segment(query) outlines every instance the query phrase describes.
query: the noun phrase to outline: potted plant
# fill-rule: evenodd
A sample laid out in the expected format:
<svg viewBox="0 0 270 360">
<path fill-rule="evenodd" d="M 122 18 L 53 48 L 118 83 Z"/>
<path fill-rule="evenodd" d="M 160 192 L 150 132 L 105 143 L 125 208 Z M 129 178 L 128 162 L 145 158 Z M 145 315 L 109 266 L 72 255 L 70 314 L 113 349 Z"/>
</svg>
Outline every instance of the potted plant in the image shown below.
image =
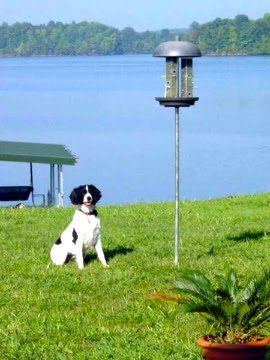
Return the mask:
<svg viewBox="0 0 270 360">
<path fill-rule="evenodd" d="M 181 276 L 176 285 L 176 290 L 181 295 L 174 295 L 155 293 L 153 298 L 168 302 L 173 302 L 179 304 L 184 304 L 186 311 L 202 315 L 211 325 L 212 329 L 212 333 L 199 338 L 198 343 L 202 346 L 203 354 L 207 360 L 263 359 L 266 352 L 266 346 L 270 342 L 270 338 L 262 333 L 263 328 L 270 324 L 270 271 L 264 271 L 260 277 L 249 280 L 244 286 L 240 286 L 236 272 L 231 269 L 226 276 L 217 276 L 217 286 L 214 286 L 210 280 L 199 271 L 191 271 Z"/>
</svg>

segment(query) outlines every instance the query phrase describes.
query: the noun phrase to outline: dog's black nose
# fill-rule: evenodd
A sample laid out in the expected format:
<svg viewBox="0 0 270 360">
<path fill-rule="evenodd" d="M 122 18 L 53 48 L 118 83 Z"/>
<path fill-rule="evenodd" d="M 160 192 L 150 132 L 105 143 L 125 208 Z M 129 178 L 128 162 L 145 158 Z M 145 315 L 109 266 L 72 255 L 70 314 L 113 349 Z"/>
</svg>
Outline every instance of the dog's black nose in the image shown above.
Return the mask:
<svg viewBox="0 0 270 360">
<path fill-rule="evenodd" d="M 93 199 L 89 196 L 87 196 L 87 201 L 91 201 Z"/>
</svg>

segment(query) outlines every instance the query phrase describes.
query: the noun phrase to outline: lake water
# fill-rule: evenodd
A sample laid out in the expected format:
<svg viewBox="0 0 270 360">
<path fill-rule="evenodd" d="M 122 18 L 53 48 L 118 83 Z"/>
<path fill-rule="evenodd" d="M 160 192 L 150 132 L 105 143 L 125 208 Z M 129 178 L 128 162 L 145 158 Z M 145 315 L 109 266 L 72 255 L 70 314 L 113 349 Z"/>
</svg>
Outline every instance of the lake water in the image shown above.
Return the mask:
<svg viewBox="0 0 270 360">
<path fill-rule="evenodd" d="M 123 56 L 71 57 L 0 58 L 0 140 L 54 143 L 65 144 L 81 160 L 76 166 L 64 166 L 65 205 L 69 205 L 68 196 L 73 187 L 85 183 L 92 183 L 99 187 L 103 193 L 102 204 L 117 204 L 129 202 L 165 201 L 174 199 L 174 109 L 161 107 L 155 100 L 155 96 L 163 96 L 165 60 L 147 55 Z M 249 57 L 204 57 L 194 59 L 194 96 L 199 96 L 199 101 L 192 107 L 180 110 L 181 132 L 181 199 L 206 199 L 238 194 L 249 194 L 270 191 L 270 56 L 254 56 Z M 1 185 L 27 185 L 29 181 L 28 165 L 23 163 L 11 163 L 1 162 Z M 36 193 L 46 194 L 49 187 L 49 166 L 34 164 L 34 182 Z"/>
</svg>

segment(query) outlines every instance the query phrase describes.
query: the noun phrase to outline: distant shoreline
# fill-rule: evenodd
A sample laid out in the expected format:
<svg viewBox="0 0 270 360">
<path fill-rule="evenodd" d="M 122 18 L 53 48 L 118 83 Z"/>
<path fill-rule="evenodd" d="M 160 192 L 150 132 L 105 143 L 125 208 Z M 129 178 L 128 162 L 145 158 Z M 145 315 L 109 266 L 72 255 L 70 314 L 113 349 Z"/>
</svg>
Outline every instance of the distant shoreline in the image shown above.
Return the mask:
<svg viewBox="0 0 270 360">
<path fill-rule="evenodd" d="M 135 55 L 151 55 L 151 53 L 125 53 L 123 54 L 96 54 L 86 55 L 62 54 L 57 55 L 53 54 L 48 55 L 44 54 L 24 55 L 0 55 L 0 58 L 22 58 L 51 57 L 83 57 L 87 56 L 87 57 L 108 56 L 114 56 Z M 235 53 L 237 54 L 232 53 L 224 54 L 209 53 L 207 54 L 203 54 L 203 56 L 208 57 L 218 57 L 235 56 L 239 57 L 254 56 L 269 56 L 270 54 L 270 53 L 263 54 L 257 53 L 259 54 L 245 54 Z"/>
<path fill-rule="evenodd" d="M 136 31 L 130 26 L 120 29 L 94 21 L 83 21 L 66 23 L 51 21 L 45 24 L 32 24 L 28 22 L 17 22 L 11 25 L 4 21 L 0 26 L 0 57 L 48 57 L 71 56 L 104 56 L 153 53 L 155 48 L 162 43 L 174 41 L 176 36 L 182 41 L 188 41 L 199 47 L 205 56 L 249 56 L 270 55 L 269 31 L 270 13 L 266 12 L 261 18 L 251 20 L 246 14 L 237 15 L 233 18 L 217 18 L 201 24 L 195 21 L 187 28 L 162 29 L 155 31 L 148 30 L 140 32 Z"/>
</svg>

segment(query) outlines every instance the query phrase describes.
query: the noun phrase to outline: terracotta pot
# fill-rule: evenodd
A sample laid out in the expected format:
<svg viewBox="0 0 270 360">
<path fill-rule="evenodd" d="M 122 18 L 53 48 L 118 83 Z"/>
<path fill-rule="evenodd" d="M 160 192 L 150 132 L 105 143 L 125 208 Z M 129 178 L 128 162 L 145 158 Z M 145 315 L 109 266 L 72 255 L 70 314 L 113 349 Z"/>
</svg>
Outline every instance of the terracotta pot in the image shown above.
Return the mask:
<svg viewBox="0 0 270 360">
<path fill-rule="evenodd" d="M 211 343 L 206 340 L 206 336 L 203 336 L 198 339 L 198 344 L 203 348 L 202 352 L 206 359 L 207 360 L 263 360 L 266 352 L 266 345 L 270 342 L 270 338 L 266 337 L 263 339 L 258 341 L 241 344 L 225 344 Z"/>
</svg>

